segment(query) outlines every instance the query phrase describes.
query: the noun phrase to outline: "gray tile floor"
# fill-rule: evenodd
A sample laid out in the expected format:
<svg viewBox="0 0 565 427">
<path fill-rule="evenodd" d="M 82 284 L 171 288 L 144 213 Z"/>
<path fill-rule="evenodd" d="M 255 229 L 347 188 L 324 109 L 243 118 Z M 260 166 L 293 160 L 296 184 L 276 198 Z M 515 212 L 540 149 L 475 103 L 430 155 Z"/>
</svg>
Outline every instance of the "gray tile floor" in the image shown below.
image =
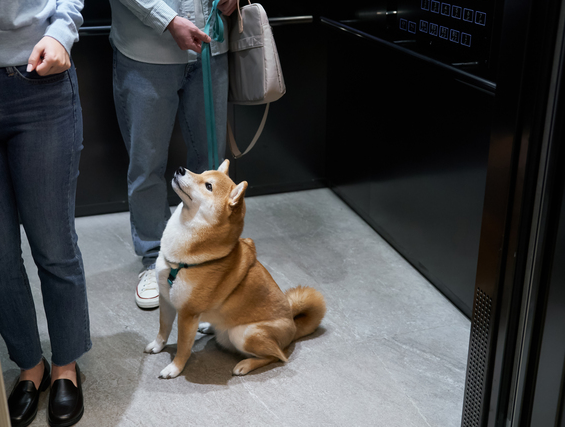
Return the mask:
<svg viewBox="0 0 565 427">
<path fill-rule="evenodd" d="M 84 383 L 86 411 L 80 426 L 318 426 L 447 427 L 460 425 L 470 322 L 425 279 L 328 189 L 248 198 L 245 236 L 255 240 L 260 261 L 265 265 L 283 290 L 299 284 L 314 286 L 326 296 L 328 311 L 318 332 L 293 344 L 289 364 L 272 364 L 244 377 L 232 377 L 231 370 L 240 358 L 218 349 L 213 338 L 202 336 L 196 342 L 192 356 L 180 377 L 170 380 L 157 379 L 160 370 L 170 362 L 175 352 L 176 328 L 172 333 L 171 343 L 160 355 L 143 354 L 143 347 L 154 338 L 158 328 L 158 310 L 142 311 L 134 303 L 134 288 L 141 265 L 132 248 L 128 212 L 76 219 L 88 283 L 93 349 L 80 359 Z M 4 343 L 0 339 L 0 356 L 7 390 L 11 389 L 19 371 L 8 358 Z M 40 301 L 39 285 L 29 250 L 25 246 L 24 255 L 35 298 Z M 32 426 L 46 426 L 47 393 L 43 393 L 39 413 Z M 39 319 L 46 357 L 51 357 L 44 315 L 40 308 Z"/>
</svg>

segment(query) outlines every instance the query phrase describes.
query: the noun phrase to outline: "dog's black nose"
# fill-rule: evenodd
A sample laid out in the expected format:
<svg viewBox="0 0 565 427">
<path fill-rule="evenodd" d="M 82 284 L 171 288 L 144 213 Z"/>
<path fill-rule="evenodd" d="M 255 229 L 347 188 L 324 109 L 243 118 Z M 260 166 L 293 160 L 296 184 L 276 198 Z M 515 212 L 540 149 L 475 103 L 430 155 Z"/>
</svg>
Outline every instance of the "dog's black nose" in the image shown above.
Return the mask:
<svg viewBox="0 0 565 427">
<path fill-rule="evenodd" d="M 185 174 L 185 169 L 183 167 L 179 167 L 176 172 L 176 174 L 178 174 L 184 176 Z"/>
</svg>

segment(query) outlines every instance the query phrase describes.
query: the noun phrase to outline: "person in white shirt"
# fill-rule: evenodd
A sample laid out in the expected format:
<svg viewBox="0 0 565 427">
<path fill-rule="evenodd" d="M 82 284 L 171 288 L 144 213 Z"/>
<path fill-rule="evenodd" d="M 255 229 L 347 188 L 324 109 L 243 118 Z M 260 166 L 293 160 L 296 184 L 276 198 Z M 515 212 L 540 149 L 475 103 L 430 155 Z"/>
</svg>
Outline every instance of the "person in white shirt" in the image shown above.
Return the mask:
<svg viewBox="0 0 565 427">
<path fill-rule="evenodd" d="M 114 98 L 117 117 L 123 139 L 129 155 L 128 179 L 128 197 L 132 238 L 136 254 L 142 257 L 143 269 L 140 273 L 135 295 L 138 306 L 142 308 L 154 308 L 159 304 L 154 265 L 160 249 L 160 239 L 171 212 L 167 200 L 167 183 L 164 176 L 167 163 L 169 144 L 177 115 L 188 152 L 185 167 L 198 174 L 207 169 L 207 144 L 201 55 L 202 43 L 210 43 L 213 92 L 219 159 L 221 164 L 225 150 L 227 116 L 228 72 L 227 58 L 228 40 L 226 30 L 222 44 L 212 40 L 203 31 L 213 4 L 213 0 L 110 0 L 112 11 L 112 26 L 110 37 L 114 50 Z M 221 0 L 218 5 L 226 29 L 225 16 L 229 16 L 237 7 L 237 0 Z"/>
</svg>

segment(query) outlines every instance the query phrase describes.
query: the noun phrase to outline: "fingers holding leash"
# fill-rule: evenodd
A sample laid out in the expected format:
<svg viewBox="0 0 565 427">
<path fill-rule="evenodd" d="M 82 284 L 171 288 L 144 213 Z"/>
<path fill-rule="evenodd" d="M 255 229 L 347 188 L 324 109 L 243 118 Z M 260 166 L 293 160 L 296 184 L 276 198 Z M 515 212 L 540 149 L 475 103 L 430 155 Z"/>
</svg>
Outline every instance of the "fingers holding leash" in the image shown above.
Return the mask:
<svg viewBox="0 0 565 427">
<path fill-rule="evenodd" d="M 192 50 L 198 53 L 202 53 L 202 42 L 209 43 L 211 42 L 211 38 L 203 32 L 189 20 L 176 15 L 167 27 L 173 38 L 181 50 Z"/>
</svg>

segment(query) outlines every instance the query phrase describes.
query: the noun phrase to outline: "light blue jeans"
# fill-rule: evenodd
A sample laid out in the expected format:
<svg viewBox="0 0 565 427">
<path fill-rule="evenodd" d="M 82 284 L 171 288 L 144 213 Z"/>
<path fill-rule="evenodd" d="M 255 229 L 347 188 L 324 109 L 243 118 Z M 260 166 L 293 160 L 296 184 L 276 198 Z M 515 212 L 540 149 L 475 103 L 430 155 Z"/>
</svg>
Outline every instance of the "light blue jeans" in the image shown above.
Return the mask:
<svg viewBox="0 0 565 427">
<path fill-rule="evenodd" d="M 21 252 L 20 218 L 29 241 L 33 258 L 38 270 L 51 345 L 53 363 L 61 367 L 75 360 L 91 348 L 87 299 L 82 257 L 78 247 L 74 224 L 76 183 L 83 135 L 82 116 L 75 68 L 56 75 L 41 77 L 34 72 L 27 73 L 24 66 L 0 68 L 0 332 L 6 343 L 10 357 L 21 369 L 30 369 L 41 361 L 42 351 L 34 303 Z"/>
<path fill-rule="evenodd" d="M 170 213 L 167 197 L 167 183 L 164 176 L 167 164 L 169 146 L 177 112 L 181 129 L 188 151 L 186 167 L 197 174 L 208 168 L 207 140 L 203 88 L 202 64 L 199 56 L 197 61 L 189 64 L 150 64 L 129 59 L 114 48 L 113 78 L 114 82 L 114 98 L 119 126 L 129 155 L 128 182 L 128 196 L 132 237 L 136 254 L 141 256 L 144 267 L 151 266 L 157 258 L 160 248 L 160 240 Z M 227 54 L 213 56 L 211 63 L 219 162 L 223 161 L 226 145 L 228 78 Z M 181 166 L 185 162 L 180 159 L 174 159 Z"/>
</svg>

